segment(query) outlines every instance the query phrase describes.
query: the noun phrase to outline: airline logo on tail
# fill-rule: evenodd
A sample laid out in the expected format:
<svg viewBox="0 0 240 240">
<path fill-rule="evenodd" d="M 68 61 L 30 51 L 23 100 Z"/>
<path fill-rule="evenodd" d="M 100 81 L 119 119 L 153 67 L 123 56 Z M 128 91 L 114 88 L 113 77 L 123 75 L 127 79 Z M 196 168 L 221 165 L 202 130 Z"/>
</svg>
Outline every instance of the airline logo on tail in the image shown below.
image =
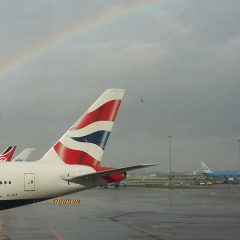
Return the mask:
<svg viewBox="0 0 240 240">
<path fill-rule="evenodd" d="M 57 158 L 61 160 L 67 164 L 78 164 L 92 166 L 99 166 L 111 131 L 124 94 L 124 90 L 120 89 L 108 89 L 101 95 L 87 111 L 66 133 L 54 146 L 47 154 L 45 154 L 42 160 L 49 160 L 53 158 Z"/>
<path fill-rule="evenodd" d="M 11 161 L 16 162 L 23 162 L 28 160 L 31 153 L 37 149 L 34 148 L 25 148 L 25 149 Z"/>
<path fill-rule="evenodd" d="M 206 174 L 212 173 L 212 172 L 204 162 L 201 162 L 202 172 Z"/>
<path fill-rule="evenodd" d="M 13 155 L 16 149 L 16 146 L 12 146 L 8 147 L 5 151 L 4 150 L 0 156 L 0 160 L 1 162 L 6 161 L 11 161 Z"/>
</svg>

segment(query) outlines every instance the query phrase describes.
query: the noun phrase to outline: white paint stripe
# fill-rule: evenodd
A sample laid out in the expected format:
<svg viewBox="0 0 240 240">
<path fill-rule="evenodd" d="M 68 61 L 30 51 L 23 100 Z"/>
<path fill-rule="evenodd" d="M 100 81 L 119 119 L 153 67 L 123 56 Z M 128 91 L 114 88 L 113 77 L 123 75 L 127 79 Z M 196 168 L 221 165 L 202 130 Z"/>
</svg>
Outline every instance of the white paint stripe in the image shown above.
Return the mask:
<svg viewBox="0 0 240 240">
<path fill-rule="evenodd" d="M 103 151 L 98 145 L 90 143 L 86 143 L 78 142 L 72 139 L 67 137 L 67 138 L 62 139 L 61 142 L 63 145 L 71 149 L 83 151 L 87 153 L 97 160 L 100 161 L 101 161 L 102 155 L 103 155 Z"/>
<path fill-rule="evenodd" d="M 92 133 L 99 131 L 108 131 L 110 132 L 112 128 L 114 123 L 109 121 L 97 121 L 99 122 L 95 122 L 81 129 L 76 130 L 72 130 L 67 133 L 67 136 L 72 137 L 79 137 L 86 136 Z"/>
<path fill-rule="evenodd" d="M 112 100 L 122 100 L 125 90 L 121 89 L 107 89 L 92 105 L 88 110 L 88 112 L 91 112 L 95 110 L 104 104 Z"/>
</svg>

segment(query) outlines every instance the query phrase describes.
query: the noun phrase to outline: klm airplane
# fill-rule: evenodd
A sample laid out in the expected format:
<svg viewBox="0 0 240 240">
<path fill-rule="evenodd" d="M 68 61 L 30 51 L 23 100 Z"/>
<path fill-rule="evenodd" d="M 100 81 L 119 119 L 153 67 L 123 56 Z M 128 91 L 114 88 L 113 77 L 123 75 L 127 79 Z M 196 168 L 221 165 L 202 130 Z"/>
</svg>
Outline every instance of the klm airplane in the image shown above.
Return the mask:
<svg viewBox="0 0 240 240">
<path fill-rule="evenodd" d="M 225 179 L 225 183 L 231 182 L 233 183 L 237 183 L 240 179 L 240 172 L 221 171 L 217 172 L 212 172 L 207 165 L 203 162 L 201 162 L 202 171 L 204 175 L 209 176 L 207 177 L 220 178 Z"/>
</svg>

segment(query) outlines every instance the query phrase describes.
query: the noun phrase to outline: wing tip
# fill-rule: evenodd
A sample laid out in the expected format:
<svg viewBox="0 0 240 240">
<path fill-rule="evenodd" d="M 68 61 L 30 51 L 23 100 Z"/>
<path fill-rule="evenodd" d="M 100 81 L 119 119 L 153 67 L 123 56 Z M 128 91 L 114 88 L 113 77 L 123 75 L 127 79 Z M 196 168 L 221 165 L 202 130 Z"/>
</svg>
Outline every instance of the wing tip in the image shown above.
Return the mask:
<svg viewBox="0 0 240 240">
<path fill-rule="evenodd" d="M 147 164 L 140 164 L 140 166 L 147 167 L 149 167 L 159 165 L 159 163 L 149 163 L 151 164 L 145 163 Z"/>
</svg>

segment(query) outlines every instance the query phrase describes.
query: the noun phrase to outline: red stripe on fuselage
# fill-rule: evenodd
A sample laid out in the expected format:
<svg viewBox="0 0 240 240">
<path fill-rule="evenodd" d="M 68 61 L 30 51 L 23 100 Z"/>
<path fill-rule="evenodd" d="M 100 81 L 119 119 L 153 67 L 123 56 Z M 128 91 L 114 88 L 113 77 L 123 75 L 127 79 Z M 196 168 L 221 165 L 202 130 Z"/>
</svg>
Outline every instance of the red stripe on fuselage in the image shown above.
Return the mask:
<svg viewBox="0 0 240 240">
<path fill-rule="evenodd" d="M 86 114 L 83 118 L 82 118 L 73 126 L 71 130 L 77 130 L 85 127 L 89 125 L 94 122 L 101 121 L 110 121 L 114 122 L 119 108 L 121 103 L 121 100 L 113 100 L 104 104 L 95 110 Z"/>
<path fill-rule="evenodd" d="M 54 147 L 55 150 L 59 157 L 67 164 L 78 164 L 90 166 L 98 166 L 100 162 L 88 154 L 82 151 L 68 148 L 61 144 L 61 142 L 58 142 Z"/>
</svg>

